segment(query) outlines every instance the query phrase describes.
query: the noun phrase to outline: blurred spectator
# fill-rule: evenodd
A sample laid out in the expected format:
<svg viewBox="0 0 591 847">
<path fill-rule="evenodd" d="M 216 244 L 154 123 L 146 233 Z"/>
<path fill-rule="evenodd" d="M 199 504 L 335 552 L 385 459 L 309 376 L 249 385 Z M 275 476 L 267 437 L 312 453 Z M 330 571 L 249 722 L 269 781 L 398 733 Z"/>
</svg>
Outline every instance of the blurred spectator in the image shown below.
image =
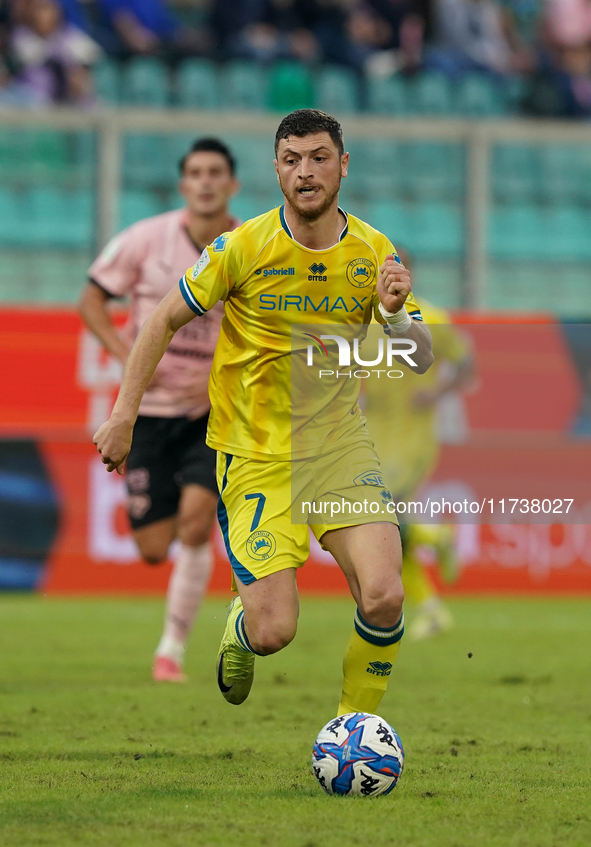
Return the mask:
<svg viewBox="0 0 591 847">
<path fill-rule="evenodd" d="M 358 64 L 357 52 L 346 35 L 347 16 L 353 0 L 247 0 L 240 2 L 233 0 L 215 0 L 211 20 L 223 55 L 269 61 L 279 58 L 292 58 L 307 62 L 320 61 L 343 64 Z"/>
<path fill-rule="evenodd" d="M 345 64 L 358 66 L 357 54 L 346 34 L 347 19 L 352 5 L 352 0 L 301 0 L 302 4 L 306 10 L 308 25 L 320 44 L 323 60 L 330 63 Z"/>
<path fill-rule="evenodd" d="M 380 54 L 393 46 L 394 32 L 389 22 L 382 17 L 369 4 L 359 3 L 351 10 L 346 23 L 346 33 L 351 45 L 352 63 L 360 67 L 364 67 L 368 65 L 376 54 Z"/>
<path fill-rule="evenodd" d="M 581 118 L 591 118 L 591 40 L 571 47 L 566 47 L 562 50 L 557 71 L 557 78 L 563 84 L 560 88 L 562 95 L 562 110 L 559 116 Z"/>
<path fill-rule="evenodd" d="M 0 106 L 7 107 L 37 107 L 43 105 L 43 101 L 30 86 L 15 79 L 11 76 L 5 63 L 0 59 Z"/>
<path fill-rule="evenodd" d="M 213 0 L 210 16 L 210 25 L 214 34 L 216 57 L 225 58 L 236 54 L 239 35 L 245 28 L 259 20 L 262 3 L 261 0 Z"/>
<path fill-rule="evenodd" d="M 542 17 L 542 9 L 544 0 L 500 0 L 509 23 L 509 28 L 523 44 L 535 47 L 539 40 L 540 21 Z"/>
<path fill-rule="evenodd" d="M 416 71 L 422 63 L 422 55 L 425 36 L 429 29 L 429 6 L 426 0 L 367 0 L 367 6 L 374 14 L 374 26 L 376 33 L 374 44 L 377 49 L 372 51 L 365 61 L 366 71 L 375 76 L 386 76 L 396 71 L 409 72 Z M 349 17 L 348 28 L 353 43 L 359 38 L 359 17 L 353 12 Z M 388 39 L 388 44 L 383 43 Z M 389 49 L 379 49 L 385 47 Z"/>
<path fill-rule="evenodd" d="M 452 76 L 458 76 L 471 71 L 485 71 L 497 76 L 531 69 L 533 62 L 530 50 L 524 45 L 517 32 L 513 30 L 511 21 L 504 13 L 502 6 L 495 0 L 434 0 L 433 13 L 433 44 L 425 54 L 427 67 L 444 72 Z"/>
<path fill-rule="evenodd" d="M 546 38 L 550 46 L 560 48 L 573 48 L 581 47 L 591 42 L 591 0 L 547 0 L 544 21 L 544 26 Z"/>
<path fill-rule="evenodd" d="M 565 47 L 548 54 L 541 70 L 534 76 L 528 94 L 523 103 L 523 110 L 526 114 L 538 117 L 577 118 L 591 119 L 591 43 L 585 43 L 577 46 Z"/>
<path fill-rule="evenodd" d="M 66 22 L 74 25 L 80 29 L 88 32 L 88 24 L 85 13 L 80 0 L 57 0 L 63 11 L 64 18 Z"/>
<path fill-rule="evenodd" d="M 92 103 L 92 89 L 89 68 L 99 58 L 101 51 L 98 45 L 79 28 L 65 21 L 62 8 L 56 0 L 26 0 L 19 9 L 19 21 L 10 34 L 10 51 L 17 69 L 17 82 L 26 87 L 38 103 L 63 102 L 75 102 L 83 105 Z"/>
<path fill-rule="evenodd" d="M 237 52 L 244 57 L 264 61 L 270 61 L 281 58 L 290 58 L 306 62 L 313 62 L 321 57 L 320 44 L 310 28 L 315 16 L 314 3 L 300 0 L 262 0 L 257 9 L 253 3 L 250 10 L 257 15 L 237 34 L 235 43 Z"/>
<path fill-rule="evenodd" d="M 202 55 L 208 53 L 210 48 L 210 40 L 206 32 L 186 27 L 168 10 L 164 0 L 97 0 L 97 5 L 102 19 L 98 37 L 107 52 L 125 58 L 131 55 L 163 55 L 170 59 L 174 59 L 188 55 Z"/>
<path fill-rule="evenodd" d="M 61 8 L 65 22 L 72 24 L 85 31 L 88 29 L 85 11 L 83 8 L 81 0 L 56 0 L 57 5 Z M 5 5 L 7 12 L 7 17 L 12 25 L 25 24 L 28 14 L 29 0 L 6 0 Z"/>
<path fill-rule="evenodd" d="M 587 0 L 547 0 L 542 24 L 543 56 L 541 69 L 534 78 L 524 105 L 525 113 L 541 117 L 591 118 L 591 2 Z"/>
</svg>

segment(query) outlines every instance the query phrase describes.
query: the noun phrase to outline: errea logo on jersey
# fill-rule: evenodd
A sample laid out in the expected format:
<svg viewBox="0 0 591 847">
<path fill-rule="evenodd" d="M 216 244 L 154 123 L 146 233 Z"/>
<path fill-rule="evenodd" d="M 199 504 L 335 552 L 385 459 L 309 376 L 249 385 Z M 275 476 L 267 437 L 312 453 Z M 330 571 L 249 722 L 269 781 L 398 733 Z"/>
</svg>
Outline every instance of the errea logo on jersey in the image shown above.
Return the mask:
<svg viewBox="0 0 591 847">
<path fill-rule="evenodd" d="M 261 275 L 261 273 L 264 277 L 273 276 L 290 276 L 295 275 L 295 268 L 292 267 L 288 268 L 272 268 L 256 269 L 255 272 L 256 275 Z"/>
<path fill-rule="evenodd" d="M 308 269 L 312 272 L 308 277 L 308 281 L 327 281 L 327 276 L 324 274 L 327 268 L 323 263 L 318 263 L 314 262 Z"/>
</svg>

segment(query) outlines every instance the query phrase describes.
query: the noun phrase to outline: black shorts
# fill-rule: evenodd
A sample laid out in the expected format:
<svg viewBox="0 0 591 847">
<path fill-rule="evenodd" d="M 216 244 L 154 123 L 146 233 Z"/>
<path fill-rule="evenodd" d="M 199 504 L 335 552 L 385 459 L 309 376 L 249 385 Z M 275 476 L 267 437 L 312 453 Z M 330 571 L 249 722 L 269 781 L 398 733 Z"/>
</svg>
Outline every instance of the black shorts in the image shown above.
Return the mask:
<svg viewBox="0 0 591 847">
<path fill-rule="evenodd" d="M 176 514 L 182 489 L 186 484 L 198 484 L 218 495 L 215 470 L 216 452 L 205 444 L 208 415 L 196 420 L 185 418 L 166 418 L 139 416 L 135 425 L 131 450 L 127 460 L 125 477 L 128 491 L 128 512 L 132 528 L 135 529 Z"/>
</svg>

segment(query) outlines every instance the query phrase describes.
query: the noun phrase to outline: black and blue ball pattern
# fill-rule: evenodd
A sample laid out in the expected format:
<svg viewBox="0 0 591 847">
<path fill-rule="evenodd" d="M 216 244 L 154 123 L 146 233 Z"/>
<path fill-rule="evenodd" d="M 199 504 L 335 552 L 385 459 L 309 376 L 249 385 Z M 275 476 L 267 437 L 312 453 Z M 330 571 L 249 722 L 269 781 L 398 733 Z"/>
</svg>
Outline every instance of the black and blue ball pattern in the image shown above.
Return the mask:
<svg viewBox="0 0 591 847">
<path fill-rule="evenodd" d="M 313 772 L 322 788 L 329 794 L 367 796 L 385 795 L 392 791 L 401 775 L 404 763 L 404 750 L 399 737 L 393 728 L 379 716 L 358 712 L 340 716 L 327 723 L 319 733 L 313 748 L 312 761 Z"/>
</svg>

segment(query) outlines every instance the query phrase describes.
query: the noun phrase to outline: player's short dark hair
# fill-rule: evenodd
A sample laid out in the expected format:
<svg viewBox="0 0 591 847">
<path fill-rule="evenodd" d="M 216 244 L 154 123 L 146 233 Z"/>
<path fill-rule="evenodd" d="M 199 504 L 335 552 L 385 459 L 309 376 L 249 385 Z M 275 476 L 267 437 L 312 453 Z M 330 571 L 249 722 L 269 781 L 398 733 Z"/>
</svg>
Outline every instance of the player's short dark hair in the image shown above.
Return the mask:
<svg viewBox="0 0 591 847">
<path fill-rule="evenodd" d="M 326 131 L 342 156 L 344 152 L 343 134 L 341 125 L 335 118 L 320 110 L 307 108 L 297 110 L 287 115 L 281 122 L 277 130 L 275 141 L 275 155 L 277 152 L 280 140 L 286 140 L 289 136 L 303 137 L 309 134 Z"/>
<path fill-rule="evenodd" d="M 218 153 L 226 159 L 231 175 L 234 176 L 236 172 L 236 161 L 229 149 L 225 144 L 218 139 L 205 137 L 195 141 L 189 150 L 179 162 L 179 170 L 182 177 L 187 159 L 194 153 L 203 152 L 213 152 Z"/>
</svg>

